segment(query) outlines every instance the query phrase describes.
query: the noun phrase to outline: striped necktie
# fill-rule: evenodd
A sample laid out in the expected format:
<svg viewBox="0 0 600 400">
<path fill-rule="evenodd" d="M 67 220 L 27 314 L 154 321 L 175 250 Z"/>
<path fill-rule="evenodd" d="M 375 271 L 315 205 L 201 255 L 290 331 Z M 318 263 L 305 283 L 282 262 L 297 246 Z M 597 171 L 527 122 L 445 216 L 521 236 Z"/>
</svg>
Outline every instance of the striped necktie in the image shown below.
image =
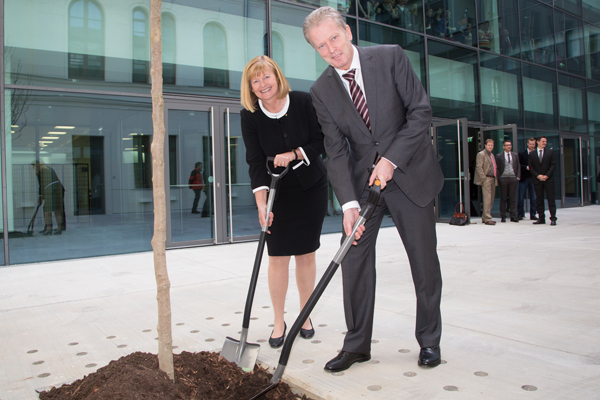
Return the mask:
<svg viewBox="0 0 600 400">
<path fill-rule="evenodd" d="M 351 97 L 353 102 L 358 112 L 362 118 L 366 125 L 370 132 L 371 128 L 369 114 L 367 105 L 365 97 L 361 89 L 357 83 L 355 79 L 355 69 L 353 69 L 341 76 L 349 82 Z"/>
</svg>

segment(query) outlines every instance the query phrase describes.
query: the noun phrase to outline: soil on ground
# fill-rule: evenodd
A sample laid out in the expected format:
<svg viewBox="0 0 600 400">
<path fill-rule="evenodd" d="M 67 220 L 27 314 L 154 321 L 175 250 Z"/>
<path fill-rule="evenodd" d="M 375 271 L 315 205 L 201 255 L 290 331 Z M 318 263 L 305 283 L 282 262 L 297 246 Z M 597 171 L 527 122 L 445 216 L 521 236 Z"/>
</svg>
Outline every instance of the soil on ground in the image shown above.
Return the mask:
<svg viewBox="0 0 600 400">
<path fill-rule="evenodd" d="M 270 385 L 269 381 L 272 375 L 263 368 L 256 365 L 253 372 L 245 373 L 234 363 L 228 361 L 216 353 L 207 352 L 174 354 L 175 381 L 170 380 L 165 372 L 159 370 L 157 354 L 137 352 L 123 357 L 72 383 L 40 393 L 39 398 L 43 400 L 154 400 L 196 399 L 201 400 L 248 400 Z M 259 398 L 263 400 L 294 400 L 298 399 L 311 400 L 304 395 L 294 394 L 286 383 L 280 382 L 277 386 Z"/>
</svg>

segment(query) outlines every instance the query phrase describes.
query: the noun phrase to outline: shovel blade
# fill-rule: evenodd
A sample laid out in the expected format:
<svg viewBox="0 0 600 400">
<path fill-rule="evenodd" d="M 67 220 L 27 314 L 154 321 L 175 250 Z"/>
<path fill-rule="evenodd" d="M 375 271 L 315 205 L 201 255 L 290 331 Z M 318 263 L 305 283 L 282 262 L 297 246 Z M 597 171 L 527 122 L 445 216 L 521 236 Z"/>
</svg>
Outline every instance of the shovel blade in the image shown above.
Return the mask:
<svg viewBox="0 0 600 400">
<path fill-rule="evenodd" d="M 234 339 L 230 337 L 226 337 L 223 347 L 221 351 L 220 355 L 230 362 L 234 362 L 242 369 L 247 372 L 253 371 L 260 349 L 260 345 L 252 343 L 242 343 L 238 340 Z"/>
</svg>

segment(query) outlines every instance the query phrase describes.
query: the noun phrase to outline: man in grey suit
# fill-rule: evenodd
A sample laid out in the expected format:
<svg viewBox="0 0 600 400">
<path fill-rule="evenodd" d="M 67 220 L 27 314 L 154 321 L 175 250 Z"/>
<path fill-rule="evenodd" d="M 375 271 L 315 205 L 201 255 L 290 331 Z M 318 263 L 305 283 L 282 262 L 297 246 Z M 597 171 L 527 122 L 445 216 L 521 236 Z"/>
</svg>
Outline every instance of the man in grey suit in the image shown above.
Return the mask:
<svg viewBox="0 0 600 400">
<path fill-rule="evenodd" d="M 517 214 L 517 206 L 518 186 L 521 175 L 520 161 L 517 153 L 512 152 L 512 143 L 510 139 L 505 139 L 503 145 L 504 151 L 496 155 L 496 161 L 500 187 L 500 208 L 501 222 L 506 222 L 506 217 L 507 209 L 506 205 L 508 200 L 510 210 L 510 218 L 511 222 L 519 222 Z"/>
<path fill-rule="evenodd" d="M 369 187 L 378 178 L 381 182 L 382 192 L 378 206 L 372 216 L 355 236 L 356 242 L 342 263 L 344 306 L 348 330 L 341 353 L 326 364 L 325 369 L 332 372 L 343 371 L 354 363 L 369 361 L 373 323 L 376 279 L 375 250 L 377 234 L 386 210 L 390 212 L 407 252 L 417 296 L 416 338 L 420 346 L 419 365 L 435 366 L 440 363 L 441 314 L 440 309 L 442 282 L 438 256 L 433 201 L 443 186 L 443 176 L 429 134 L 432 113 L 427 94 L 414 72 L 407 56 L 398 45 L 357 48 L 352 45 L 352 32 L 339 13 L 331 7 L 322 7 L 312 12 L 305 20 L 303 30 L 306 39 L 330 65 L 311 87 L 311 95 L 325 138 L 324 142 L 328 158 L 327 168 L 330 181 L 343 209 L 343 234 L 349 235 L 359 213 L 359 205 L 367 199 Z"/>
</svg>

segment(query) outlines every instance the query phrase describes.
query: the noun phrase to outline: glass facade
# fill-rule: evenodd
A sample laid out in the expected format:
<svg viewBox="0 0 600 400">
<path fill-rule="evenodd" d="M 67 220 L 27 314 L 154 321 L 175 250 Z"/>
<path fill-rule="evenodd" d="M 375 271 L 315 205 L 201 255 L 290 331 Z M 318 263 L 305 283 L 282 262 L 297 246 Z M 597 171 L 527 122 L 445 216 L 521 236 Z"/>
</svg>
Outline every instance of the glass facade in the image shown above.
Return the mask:
<svg viewBox="0 0 600 400">
<path fill-rule="evenodd" d="M 398 44 L 404 48 L 420 81 L 429 93 L 435 120 L 453 126 L 450 120 L 466 118 L 468 127 L 468 154 L 461 154 L 470 162 L 480 147 L 480 131 L 515 124 L 518 129 L 517 151 L 523 149 L 525 137 L 544 135 L 560 156 L 555 190 L 559 207 L 598 202 L 597 176 L 600 170 L 600 2 L 591 0 L 345 0 L 261 0 L 199 1 L 177 0 L 162 3 L 162 32 L 166 138 L 165 147 L 168 248 L 252 240 L 258 229 L 254 200 L 250 189 L 239 123 L 239 93 L 242 69 L 256 55 L 269 54 L 276 60 L 295 90 L 307 91 L 327 65 L 302 36 L 302 22 L 315 7 L 327 5 L 341 10 L 351 28 L 355 45 Z M 149 250 L 153 227 L 151 83 L 150 74 L 150 1 L 70 0 L 66 1 L 2 0 L 4 115 L 2 122 L 3 201 L 0 265 L 35 262 Z M 454 163 L 456 150 L 444 137 L 447 128 L 438 128 L 436 147 L 448 178 L 459 183 L 462 169 Z M 453 210 L 458 195 L 450 188 L 439 201 L 440 219 Z M 200 161 L 204 187 L 199 196 L 188 185 L 189 174 Z M 340 216 L 327 217 L 323 232 L 340 231 Z M 328 205 L 331 215 L 340 208 L 334 196 Z M 198 219 L 189 217 L 196 201 Z"/>
</svg>

